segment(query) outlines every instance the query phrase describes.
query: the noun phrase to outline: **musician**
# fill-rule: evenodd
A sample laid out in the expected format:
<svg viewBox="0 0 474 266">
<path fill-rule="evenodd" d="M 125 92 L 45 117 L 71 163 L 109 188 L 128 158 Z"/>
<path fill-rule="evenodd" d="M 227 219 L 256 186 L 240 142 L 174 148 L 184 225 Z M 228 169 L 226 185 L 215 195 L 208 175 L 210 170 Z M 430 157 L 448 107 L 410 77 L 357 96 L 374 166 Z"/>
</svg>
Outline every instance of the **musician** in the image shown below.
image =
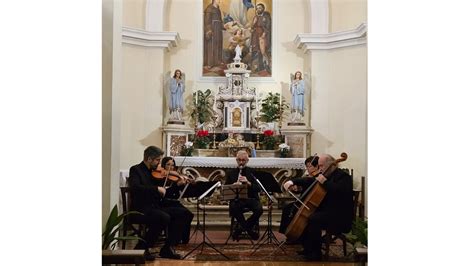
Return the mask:
<svg viewBox="0 0 474 266">
<path fill-rule="evenodd" d="M 353 203 L 352 194 L 353 185 L 351 176 L 333 164 L 336 160 L 328 154 L 323 154 L 314 160 L 312 166 L 309 158 L 305 161 L 309 173 L 316 179 L 327 192 L 319 207 L 309 216 L 308 223 L 300 238 L 304 249 L 298 253 L 304 255 L 307 260 L 314 261 L 319 261 L 322 257 L 321 249 L 322 241 L 322 230 L 329 230 L 333 232 L 347 233 L 351 228 Z M 301 186 L 304 190 L 311 185 L 311 179 L 304 178 L 287 181 L 283 187 L 288 190 L 296 190 L 297 186 Z M 316 171 L 310 171 L 314 169 L 314 161 L 316 161 Z"/>
<path fill-rule="evenodd" d="M 242 229 L 237 228 L 233 233 L 234 239 L 238 239 L 243 229 L 247 232 L 252 239 L 256 240 L 259 238 L 259 234 L 253 229 L 258 223 L 259 219 L 263 212 L 263 209 L 259 197 L 260 188 L 255 179 L 254 170 L 246 166 L 249 160 L 248 153 L 243 150 L 237 151 L 236 160 L 238 167 L 226 173 L 226 180 L 225 184 L 234 184 L 238 182 L 247 185 L 248 195 L 248 199 L 239 199 L 230 201 L 229 206 L 229 210 L 230 216 L 235 217 Z M 244 208 L 247 208 L 253 213 L 246 221 L 243 212 Z"/>
<path fill-rule="evenodd" d="M 164 171 L 165 169 L 164 174 L 168 174 L 166 170 L 171 171 L 170 175 L 173 174 L 173 176 L 179 176 L 178 182 L 170 182 L 169 179 L 166 181 L 166 177 L 161 179 L 158 183 L 160 186 L 164 186 L 165 181 L 167 184 L 166 186 L 171 185 L 166 190 L 165 196 L 161 203 L 161 207 L 170 209 L 175 208 L 181 209 L 180 211 L 183 216 L 185 226 L 182 231 L 181 238 L 180 236 L 179 242 L 186 245 L 189 241 L 192 219 L 193 221 L 194 214 L 190 211 L 179 201 L 180 193 L 185 187 L 185 185 L 189 183 L 189 179 L 187 177 L 180 175 L 176 171 L 176 165 L 175 160 L 171 157 L 164 157 L 161 161 L 161 167 Z"/>
<path fill-rule="evenodd" d="M 291 191 L 296 194 L 304 192 L 315 180 L 314 176 L 311 176 L 310 173 L 318 173 L 317 169 L 318 161 L 319 157 L 313 158 L 315 157 L 311 156 L 305 159 L 306 173 L 304 177 L 298 178 L 293 179 L 289 181 L 285 182 L 284 187 L 287 191 L 291 185 Z M 279 233 L 285 234 L 286 230 L 292 219 L 292 215 L 294 215 L 297 210 L 295 207 L 295 202 L 291 202 L 291 203 L 284 206 L 282 210 L 282 216 L 279 229 Z"/>
<path fill-rule="evenodd" d="M 148 228 L 144 237 L 144 241 L 139 241 L 134 249 L 145 249 L 145 260 L 154 260 L 155 258 L 148 250 L 154 246 L 162 229 L 168 228 L 168 235 L 163 246 L 160 251 L 159 255 L 164 258 L 181 259 L 181 255 L 175 252 L 174 247 L 178 242 L 181 236 L 181 231 L 185 228 L 186 212 L 182 209 L 163 206 L 162 201 L 166 194 L 166 189 L 159 185 L 159 181 L 152 176 L 152 170 L 156 169 L 159 164 L 164 153 L 160 148 L 153 146 L 149 146 L 144 151 L 143 161 L 139 164 L 132 166 L 129 172 L 129 184 L 131 188 L 131 210 L 138 211 L 145 215 L 135 215 L 134 218 L 137 222 L 146 224 Z"/>
</svg>

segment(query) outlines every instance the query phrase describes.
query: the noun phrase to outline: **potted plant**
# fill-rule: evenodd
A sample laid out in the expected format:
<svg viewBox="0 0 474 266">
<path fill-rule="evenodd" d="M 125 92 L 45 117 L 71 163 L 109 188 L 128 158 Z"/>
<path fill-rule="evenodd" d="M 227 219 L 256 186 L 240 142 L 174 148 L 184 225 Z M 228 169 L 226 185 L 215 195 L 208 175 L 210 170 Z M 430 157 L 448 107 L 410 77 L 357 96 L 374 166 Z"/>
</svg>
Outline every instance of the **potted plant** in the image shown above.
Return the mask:
<svg viewBox="0 0 474 266">
<path fill-rule="evenodd" d="M 279 145 L 280 155 L 281 158 L 285 158 L 288 157 L 289 152 L 290 150 L 290 146 L 285 143 L 283 143 Z"/>
<path fill-rule="evenodd" d="M 193 142 L 187 141 L 184 145 L 181 151 L 181 155 L 184 156 L 192 156 L 192 152 L 194 148 L 193 147 Z"/>
<path fill-rule="evenodd" d="M 268 150 L 274 150 L 275 145 L 277 141 L 274 135 L 274 131 L 272 130 L 265 130 L 263 133 L 264 137 L 262 143 L 263 144 L 265 149 Z"/>
<path fill-rule="evenodd" d="M 142 240 L 137 236 L 117 236 L 117 233 L 122 229 L 123 225 L 123 221 L 124 217 L 128 215 L 133 214 L 143 215 L 142 213 L 134 211 L 129 211 L 129 212 L 118 215 L 117 205 L 115 205 L 111 212 L 109 216 L 102 235 L 103 238 L 102 247 L 103 250 L 111 249 L 115 249 L 115 247 L 119 240 Z"/>
<path fill-rule="evenodd" d="M 362 218 L 356 217 L 354 221 L 353 222 L 351 231 L 349 233 L 345 234 L 347 241 L 352 244 L 354 248 L 359 247 L 367 247 L 368 243 L 368 222 Z"/>
<path fill-rule="evenodd" d="M 279 93 L 274 94 L 270 92 L 267 97 L 262 100 L 261 117 L 262 121 L 268 123 L 280 121 L 282 118 L 283 113 L 289 108 L 289 106 Z"/>
<path fill-rule="evenodd" d="M 196 119 L 199 124 L 202 124 L 211 121 L 213 113 L 212 105 L 213 103 L 210 89 L 207 89 L 205 92 L 199 91 L 193 93 L 193 98 L 194 108 L 191 114 L 192 120 L 193 118 L 192 124 L 196 123 Z"/>
<path fill-rule="evenodd" d="M 198 130 L 195 136 L 194 142 L 195 142 L 198 149 L 203 149 L 208 148 L 210 142 L 208 130 Z"/>
</svg>

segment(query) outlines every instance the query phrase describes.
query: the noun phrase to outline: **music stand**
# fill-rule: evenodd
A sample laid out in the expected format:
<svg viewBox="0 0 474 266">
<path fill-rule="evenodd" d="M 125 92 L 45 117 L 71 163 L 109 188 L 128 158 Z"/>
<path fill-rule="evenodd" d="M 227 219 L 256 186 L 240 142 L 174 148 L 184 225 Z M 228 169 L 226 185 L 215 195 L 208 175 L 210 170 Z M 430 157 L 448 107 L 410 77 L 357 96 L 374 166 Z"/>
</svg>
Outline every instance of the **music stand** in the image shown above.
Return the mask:
<svg viewBox="0 0 474 266">
<path fill-rule="evenodd" d="M 195 228 L 193 232 L 188 239 L 192 239 L 193 237 L 197 232 L 197 231 L 201 231 L 202 232 L 200 220 L 199 207 L 199 203 L 200 201 L 196 199 L 217 183 L 219 181 L 210 181 L 208 182 L 197 182 L 193 185 L 189 185 L 189 183 L 182 193 L 181 194 L 179 198 L 180 201 L 183 198 L 195 198 L 196 200 L 197 220 L 197 222 Z M 205 236 L 210 242 L 210 239 L 205 235 Z"/>
<path fill-rule="evenodd" d="M 267 202 L 268 214 L 267 223 L 267 227 L 265 231 L 261 237 L 258 241 L 254 246 L 255 248 L 251 255 L 252 255 L 264 244 L 272 244 L 278 247 L 286 254 L 285 250 L 281 247 L 280 243 L 274 234 L 272 230 L 272 209 L 273 205 L 272 205 L 274 201 L 270 193 L 282 193 L 280 186 L 271 173 L 261 171 L 257 171 L 253 177 L 259 185 L 262 190 L 268 198 Z"/>
<path fill-rule="evenodd" d="M 201 254 L 202 254 L 204 246 L 208 245 L 207 246 L 213 249 L 224 257 L 229 260 L 229 258 L 216 248 L 207 236 L 205 232 L 205 203 L 204 199 L 212 194 L 217 187 L 221 186 L 221 183 L 217 181 L 212 181 L 208 182 L 200 182 L 196 183 L 196 188 L 190 190 L 192 192 L 188 192 L 189 188 L 184 194 L 188 193 L 196 196 L 196 193 L 201 191 L 206 188 L 209 188 L 197 198 L 197 204 L 199 205 L 199 201 L 202 201 L 203 205 L 203 228 L 201 231 L 202 233 L 202 242 L 185 255 L 183 258 L 184 259 L 200 247 L 201 247 Z M 197 229 L 194 231 L 197 232 L 196 230 L 201 230 Z M 183 197 L 187 195 L 182 195 Z M 206 238 L 208 241 L 207 243 Z"/>
</svg>

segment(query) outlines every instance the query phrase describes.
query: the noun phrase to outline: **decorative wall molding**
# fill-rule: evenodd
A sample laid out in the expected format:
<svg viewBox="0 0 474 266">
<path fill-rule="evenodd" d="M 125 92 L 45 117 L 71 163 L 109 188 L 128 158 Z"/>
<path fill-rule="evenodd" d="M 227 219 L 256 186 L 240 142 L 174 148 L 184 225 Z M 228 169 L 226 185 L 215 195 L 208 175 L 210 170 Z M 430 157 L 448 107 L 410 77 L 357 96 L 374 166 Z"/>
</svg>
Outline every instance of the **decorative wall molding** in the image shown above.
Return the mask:
<svg viewBox="0 0 474 266">
<path fill-rule="evenodd" d="M 151 32 L 139 29 L 137 29 L 126 27 L 122 27 L 122 43 L 124 43 L 141 46 L 148 47 L 156 47 L 170 49 L 177 46 L 180 40 L 179 32 Z"/>
<path fill-rule="evenodd" d="M 367 24 L 363 22 L 360 26 L 355 29 L 351 30 L 331 33 L 323 34 L 297 34 L 294 42 L 299 49 L 303 49 L 305 53 L 309 50 L 326 50 L 358 45 L 365 44 L 367 41 Z"/>
</svg>

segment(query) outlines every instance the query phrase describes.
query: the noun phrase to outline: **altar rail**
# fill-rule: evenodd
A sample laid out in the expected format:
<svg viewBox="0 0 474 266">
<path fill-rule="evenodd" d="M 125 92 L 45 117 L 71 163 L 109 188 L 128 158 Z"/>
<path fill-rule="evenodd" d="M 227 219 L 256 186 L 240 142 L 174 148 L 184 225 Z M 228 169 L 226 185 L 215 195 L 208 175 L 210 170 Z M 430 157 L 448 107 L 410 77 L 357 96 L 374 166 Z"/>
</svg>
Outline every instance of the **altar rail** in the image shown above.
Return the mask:
<svg viewBox="0 0 474 266">
<path fill-rule="evenodd" d="M 236 168 L 237 166 L 236 159 L 231 157 L 188 157 L 177 156 L 175 159 L 177 165 L 187 167 L 202 167 L 225 168 Z M 306 169 L 304 164 L 305 158 L 265 158 L 253 157 L 249 159 L 247 166 L 255 169 L 259 168 L 261 169 L 265 168 L 292 169 L 298 169 L 302 170 Z"/>
</svg>

